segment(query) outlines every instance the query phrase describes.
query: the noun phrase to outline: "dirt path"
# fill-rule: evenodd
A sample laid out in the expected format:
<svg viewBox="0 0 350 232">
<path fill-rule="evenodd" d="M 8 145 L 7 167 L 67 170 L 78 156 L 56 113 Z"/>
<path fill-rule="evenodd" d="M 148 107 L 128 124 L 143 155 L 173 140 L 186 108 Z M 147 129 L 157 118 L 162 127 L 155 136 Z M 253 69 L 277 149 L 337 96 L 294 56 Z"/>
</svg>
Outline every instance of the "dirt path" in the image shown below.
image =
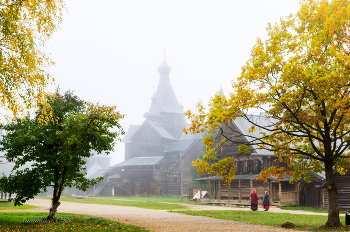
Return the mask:
<svg viewBox="0 0 350 232">
<path fill-rule="evenodd" d="M 58 209 L 59 212 L 85 214 L 102 217 L 128 224 L 143 227 L 149 230 L 170 232 L 175 231 L 257 231 L 292 231 L 269 226 L 249 224 L 249 223 L 215 219 L 207 217 L 197 216 L 192 216 L 176 213 L 170 213 L 164 210 L 154 210 L 132 207 L 128 207 L 112 205 L 89 204 L 68 202 L 62 202 Z M 48 212 L 50 205 L 50 200 L 36 199 L 27 202 L 28 204 L 43 207 L 39 209 L 32 209 L 32 211 L 40 211 L 44 210 Z M 208 209 L 208 207 L 212 210 L 215 208 L 220 208 L 221 210 L 230 209 L 225 207 L 220 207 L 202 206 L 200 205 L 197 207 L 192 209 Z"/>
<path fill-rule="evenodd" d="M 183 203 L 174 203 L 164 202 L 160 202 L 158 203 L 171 204 L 175 204 L 187 207 L 191 210 L 236 210 L 247 211 L 251 211 L 252 210 L 248 207 L 230 207 L 220 206 L 216 206 L 201 204 L 195 204 L 195 205 Z M 278 213 L 286 213 L 295 214 L 314 215 L 319 215 L 328 216 L 328 214 L 326 213 L 321 213 L 313 212 L 298 210 L 284 210 L 279 208 L 275 206 L 271 206 L 273 207 L 270 207 L 269 212 Z M 116 199 L 113 200 L 133 201 L 137 201 L 136 200 Z M 260 208 L 257 210 L 261 211 L 264 209 Z"/>
</svg>

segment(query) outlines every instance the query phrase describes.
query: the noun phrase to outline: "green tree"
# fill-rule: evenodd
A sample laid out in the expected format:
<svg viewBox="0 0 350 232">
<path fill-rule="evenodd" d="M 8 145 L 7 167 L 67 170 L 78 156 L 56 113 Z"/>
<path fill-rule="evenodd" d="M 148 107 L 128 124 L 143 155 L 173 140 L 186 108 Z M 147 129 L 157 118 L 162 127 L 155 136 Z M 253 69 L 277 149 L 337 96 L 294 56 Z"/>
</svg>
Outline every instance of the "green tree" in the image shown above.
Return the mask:
<svg viewBox="0 0 350 232">
<path fill-rule="evenodd" d="M 15 115 L 22 112 L 25 108 L 34 106 L 39 101 L 45 98 L 44 90 L 46 86 L 52 82 L 52 77 L 44 70 L 53 63 L 45 54 L 44 46 L 54 31 L 58 30 L 58 26 L 62 19 L 62 14 L 65 8 L 64 0 L 0 0 L 0 106 L 12 111 Z"/>
<path fill-rule="evenodd" d="M 192 121 L 192 126 L 184 131 L 196 133 L 209 129 L 210 134 L 216 132 L 218 127 L 223 129 L 219 131 L 224 143 L 230 140 L 230 134 L 241 133 L 237 131 L 229 131 L 229 122 L 241 117 L 253 124 L 248 135 L 251 142 L 245 145 L 259 145 L 261 149 L 272 151 L 280 160 L 285 162 L 294 169 L 292 182 L 303 176 L 308 180 L 310 171 L 318 173 L 325 171 L 329 202 L 328 225 L 337 226 L 341 224 L 339 218 L 338 197 L 333 175 L 335 171 L 344 174 L 350 167 L 349 154 L 350 138 L 350 23 L 350 5 L 348 0 L 303 0 L 299 12 L 282 19 L 279 24 L 267 26 L 268 38 L 264 44 L 259 38 L 251 53 L 251 57 L 243 67 L 241 75 L 233 84 L 233 93 L 227 98 L 217 93 L 210 103 L 210 108 L 207 113 L 202 104 L 198 105 L 199 114 L 195 115 L 188 110 L 187 115 Z M 206 161 L 197 160 L 194 164 L 201 171 L 216 172 L 229 179 L 233 177 L 235 173 L 234 158 L 230 157 L 214 165 L 209 166 L 207 160 L 215 158 L 214 136 L 209 135 L 204 139 L 207 149 Z M 256 121 L 247 113 L 253 110 L 262 110 L 269 119 L 269 123 L 261 124 Z M 261 173 L 261 178 L 265 179 L 273 174 L 280 177 L 288 171 L 284 168 L 272 167 Z M 240 151 L 248 152 L 248 146 L 242 145 Z M 256 133 L 259 128 L 262 132 Z"/>
<path fill-rule="evenodd" d="M 6 152 L 7 160 L 15 163 L 12 173 L 8 177 L 4 176 L 0 180 L 0 189 L 11 194 L 15 193 L 16 197 L 12 200 L 16 205 L 20 205 L 26 201 L 34 197 L 49 186 L 53 186 L 52 205 L 48 219 L 54 218 L 58 207 L 61 194 L 65 187 L 75 187 L 84 191 L 89 187 L 99 182 L 103 178 L 89 179 L 85 178 L 85 168 L 86 158 L 91 157 L 93 150 L 100 154 L 104 150 L 107 154 L 113 150 L 116 139 L 120 140 L 120 135 L 125 133 L 118 121 L 125 116 L 115 111 L 115 107 L 104 106 L 83 101 L 69 91 L 62 95 L 58 91 L 54 94 L 49 96 L 47 100 L 50 106 L 44 105 L 40 106 L 33 119 L 29 117 L 18 118 L 13 122 L 2 126 L 6 133 L 0 143 L 1 150 Z M 17 169 L 29 162 L 32 163 L 31 168 Z"/>
</svg>

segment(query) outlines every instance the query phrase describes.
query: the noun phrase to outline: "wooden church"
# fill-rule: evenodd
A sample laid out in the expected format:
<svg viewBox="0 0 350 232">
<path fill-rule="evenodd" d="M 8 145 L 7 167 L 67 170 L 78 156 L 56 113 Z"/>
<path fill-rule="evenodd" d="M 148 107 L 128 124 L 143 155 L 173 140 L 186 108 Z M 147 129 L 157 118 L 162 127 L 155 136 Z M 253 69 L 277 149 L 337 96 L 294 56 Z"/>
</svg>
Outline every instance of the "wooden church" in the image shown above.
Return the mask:
<svg viewBox="0 0 350 232">
<path fill-rule="evenodd" d="M 158 86 L 154 95 L 151 100 L 151 104 L 149 110 L 144 115 L 145 121 L 140 125 L 130 125 L 130 126 L 123 140 L 125 147 L 125 161 L 110 167 L 106 177 L 102 182 L 90 189 L 89 195 L 106 195 L 106 187 L 112 194 L 118 196 L 180 196 L 182 188 L 182 195 L 188 195 L 194 180 L 195 171 L 192 165 L 192 161 L 198 158 L 202 151 L 202 135 L 185 135 L 182 130 L 187 125 L 185 116 L 183 113 L 183 106 L 179 104 L 169 78 L 171 69 L 165 60 L 158 70 L 160 76 Z"/>
</svg>

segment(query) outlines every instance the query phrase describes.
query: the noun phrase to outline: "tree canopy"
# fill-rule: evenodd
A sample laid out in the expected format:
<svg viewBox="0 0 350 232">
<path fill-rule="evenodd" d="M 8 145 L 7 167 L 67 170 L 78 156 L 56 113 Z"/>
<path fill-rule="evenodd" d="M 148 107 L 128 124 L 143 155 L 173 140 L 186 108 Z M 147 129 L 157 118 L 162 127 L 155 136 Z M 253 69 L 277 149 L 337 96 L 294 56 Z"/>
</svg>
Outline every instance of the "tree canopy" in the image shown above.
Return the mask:
<svg viewBox="0 0 350 232">
<path fill-rule="evenodd" d="M 4 108 L 12 111 L 15 115 L 22 112 L 26 107 L 31 107 L 40 101 L 44 99 L 44 88 L 53 81 L 45 69 L 54 63 L 46 56 L 44 46 L 47 41 L 51 36 L 53 32 L 57 30 L 58 26 L 62 19 L 62 14 L 65 8 L 64 0 L 0 0 L 0 106 Z"/>
<path fill-rule="evenodd" d="M 234 157 L 231 157 L 209 166 L 208 159 L 215 159 L 214 136 L 210 135 L 217 132 L 223 139 L 221 143 L 227 142 L 230 138 L 222 129 L 238 117 L 242 117 L 253 125 L 249 130 L 253 132 L 259 129 L 263 131 L 246 145 L 259 145 L 260 149 L 265 149 L 274 153 L 278 158 L 294 168 L 292 181 L 296 181 L 304 175 L 308 180 L 308 171 L 319 173 L 325 170 L 329 201 L 329 211 L 327 225 L 340 225 L 337 192 L 332 172 L 346 173 L 350 166 L 349 154 L 350 138 L 350 30 L 350 5 L 348 0 L 301 0 L 300 10 L 295 14 L 281 19 L 279 23 L 267 27 L 268 37 L 265 43 L 258 38 L 256 44 L 252 49 L 250 58 L 242 68 L 242 74 L 232 83 L 233 91 L 228 98 L 217 93 L 210 101 L 207 112 L 202 103 L 198 104 L 198 116 L 189 111 L 185 112 L 193 124 L 185 132 L 197 133 L 207 130 L 209 134 L 204 140 L 207 147 L 207 154 L 204 161 L 197 160 L 194 164 L 201 171 L 215 172 L 229 180 L 234 177 L 235 172 Z M 262 125 L 253 120 L 248 113 L 258 109 L 271 119 L 269 125 Z M 288 172 L 285 168 L 272 167 L 261 173 L 261 179 L 266 179 L 273 174 L 281 177 Z M 247 152 L 248 147 L 242 145 L 240 151 Z"/>
<path fill-rule="evenodd" d="M 32 120 L 29 116 L 22 118 L 18 118 L 14 121 L 1 127 L 6 131 L 0 144 L 0 150 L 5 151 L 7 160 L 15 163 L 12 173 L 8 177 L 4 176 L 0 179 L 0 189 L 11 194 L 15 193 L 14 204 L 19 205 L 32 198 L 42 191 L 46 191 L 49 186 L 53 187 L 52 207 L 50 211 L 49 219 L 54 218 L 62 191 L 66 187 L 75 187 L 83 191 L 103 178 L 87 179 L 85 175 L 85 167 L 86 159 L 92 156 L 92 151 L 99 153 L 104 151 L 108 154 L 113 148 L 115 143 L 124 132 L 119 122 L 124 116 L 115 110 L 115 107 L 89 103 L 82 100 L 69 91 L 62 95 L 58 91 L 54 94 L 47 97 L 48 105 L 41 105 Z M 31 168 L 18 169 L 22 166 L 31 162 Z"/>
</svg>

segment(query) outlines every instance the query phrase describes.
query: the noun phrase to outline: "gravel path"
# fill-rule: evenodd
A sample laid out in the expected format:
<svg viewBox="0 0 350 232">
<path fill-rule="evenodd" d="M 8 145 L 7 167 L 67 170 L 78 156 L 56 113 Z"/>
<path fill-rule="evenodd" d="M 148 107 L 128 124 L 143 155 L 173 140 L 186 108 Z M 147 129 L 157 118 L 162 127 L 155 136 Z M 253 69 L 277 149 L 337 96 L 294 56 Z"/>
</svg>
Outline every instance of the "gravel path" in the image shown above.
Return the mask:
<svg viewBox="0 0 350 232">
<path fill-rule="evenodd" d="M 154 231 L 164 231 L 168 232 L 177 231 L 253 231 L 292 231 L 279 228 L 261 225 L 256 225 L 243 222 L 215 219 L 207 217 L 197 216 L 192 216 L 176 213 L 170 213 L 164 210 L 154 210 L 132 207 L 128 207 L 112 205 L 89 204 L 68 202 L 62 202 L 58 209 L 59 212 L 85 214 L 106 218 L 124 223 L 146 228 L 146 229 Z M 29 211 L 48 211 L 50 207 L 50 200 L 36 199 L 27 202 L 28 204 L 43 207 L 39 209 L 33 209 Z M 234 210 L 236 208 L 195 205 L 190 207 L 194 210 L 202 210 L 206 209 L 217 210 L 225 210 L 230 209 Z"/>
</svg>

